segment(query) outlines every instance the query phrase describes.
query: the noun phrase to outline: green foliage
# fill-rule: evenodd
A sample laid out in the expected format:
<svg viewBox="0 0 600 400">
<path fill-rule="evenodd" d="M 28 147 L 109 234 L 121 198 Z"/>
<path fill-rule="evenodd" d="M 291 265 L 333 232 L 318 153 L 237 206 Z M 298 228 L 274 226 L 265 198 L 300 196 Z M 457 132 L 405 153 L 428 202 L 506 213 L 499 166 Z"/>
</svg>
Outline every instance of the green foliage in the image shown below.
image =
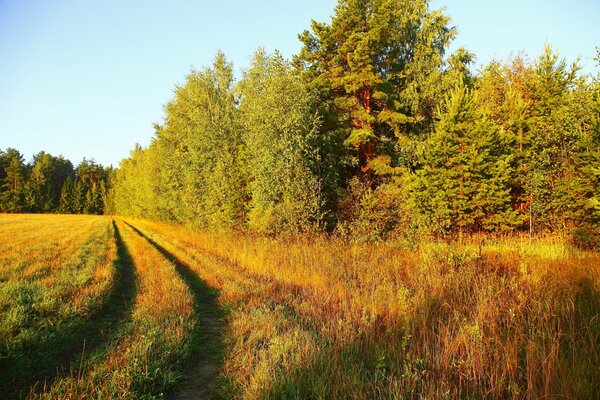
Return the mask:
<svg viewBox="0 0 600 400">
<path fill-rule="evenodd" d="M 279 55 L 271 56 L 258 52 L 238 88 L 234 85 L 232 65 L 219 52 L 212 67 L 192 72 L 183 86 L 177 88 L 174 100 L 167 105 L 165 124 L 156 126 L 156 138 L 146 150 L 136 146 L 129 159 L 123 160 L 114 178 L 114 204 L 117 214 L 178 221 L 197 226 L 214 228 L 244 226 L 263 232 L 293 232 L 315 230 L 322 218 L 321 186 L 318 176 L 318 151 L 316 135 L 320 120 L 314 108 L 314 100 L 287 62 Z"/>
<path fill-rule="evenodd" d="M 548 230 L 568 231 L 576 227 L 595 228 L 598 223 L 594 216 L 594 199 L 597 195 L 598 181 L 593 169 L 597 162 L 598 143 L 595 138 L 594 116 L 598 114 L 594 101 L 595 88 L 579 72 L 577 62 L 570 65 L 547 45 L 539 58 L 532 65 L 520 57 L 505 65 L 495 62 L 489 65 L 476 82 L 477 104 L 489 117 L 501 134 L 503 145 L 512 156 L 511 164 L 514 170 L 510 185 L 513 205 L 528 222 L 528 229 L 533 233 Z"/>
<path fill-rule="evenodd" d="M 6 153 L 0 150 L 0 212 L 14 212 L 51 213 L 55 212 L 70 213 L 103 214 L 104 210 L 103 198 L 107 192 L 107 177 L 110 169 L 84 159 L 75 170 L 71 161 L 61 156 L 56 157 L 42 151 L 35 155 L 31 164 L 25 164 L 22 156 L 16 149 L 7 149 Z"/>
<path fill-rule="evenodd" d="M 521 218 L 511 206 L 510 188 L 511 166 L 511 157 L 501 145 L 499 134 L 485 116 L 476 109 L 472 92 L 463 85 L 458 85 L 446 102 L 434 135 L 430 138 L 422 161 L 423 167 L 414 174 L 408 187 L 408 196 L 410 204 L 421 218 L 421 223 L 426 225 L 435 233 L 473 233 L 481 231 L 503 231 L 512 229 L 521 223 Z"/>
<path fill-rule="evenodd" d="M 461 49 L 453 59 L 447 74 L 444 58 L 445 51 L 457 30 L 448 26 L 449 18 L 439 11 L 430 11 L 426 0 L 417 0 L 401 2 L 390 0 L 375 1 L 341 0 L 336 7 L 330 24 L 312 21 L 312 32 L 306 31 L 299 36 L 303 46 L 295 62 L 307 86 L 317 93 L 325 118 L 325 128 L 341 131 L 355 165 L 368 169 L 368 161 L 380 154 L 393 154 L 406 148 L 395 148 L 394 144 L 407 138 L 422 137 L 432 129 L 435 106 L 447 88 L 447 82 L 456 78 L 473 57 L 467 52 Z"/>
<path fill-rule="evenodd" d="M 151 188 L 152 183 L 150 175 L 148 172 L 151 165 L 147 162 L 147 158 L 148 153 L 143 151 L 139 145 L 136 145 L 135 149 L 131 151 L 130 158 L 123 160 L 120 165 L 115 178 L 115 208 L 117 213 L 122 215 L 143 216 L 150 218 L 154 217 L 152 211 L 155 204 L 155 199 Z"/>
<path fill-rule="evenodd" d="M 61 189 L 59 200 L 59 212 L 64 213 L 72 213 L 75 208 L 74 205 L 74 198 L 75 180 L 70 175 L 65 181 Z"/>
<path fill-rule="evenodd" d="M 313 23 L 313 32 L 300 35 L 305 47 L 295 59 L 295 72 L 281 56 L 258 51 L 236 87 L 231 67 L 220 53 L 212 67 L 192 72 L 167 106 L 165 123 L 156 127 L 156 138 L 148 149 L 137 148 L 115 175 L 114 202 L 117 213 L 178 221 L 211 228 L 245 226 L 263 233 L 295 232 L 334 227 L 343 236 L 360 241 L 376 241 L 430 232 L 442 236 L 529 229 L 533 233 L 544 230 L 599 229 L 598 159 L 599 125 L 598 87 L 580 76 L 576 62 L 570 66 L 548 47 L 533 65 L 520 56 L 504 64 L 494 61 L 475 77 L 468 70 L 474 56 L 461 48 L 444 61 L 444 50 L 454 34 L 442 13 L 429 11 L 426 2 L 409 3 L 340 1 L 330 25 Z M 409 55 L 403 46 L 409 44 L 416 46 Z M 395 22 L 385 18 L 396 15 Z"/>
<path fill-rule="evenodd" d="M 591 111 L 592 100 L 586 82 L 578 77 L 579 67 L 576 62 L 569 67 L 564 59 L 559 59 L 558 55 L 547 45 L 544 51 L 535 64 L 530 84 L 533 103 L 532 115 L 529 122 L 531 129 L 531 142 L 528 154 L 530 161 L 530 178 L 534 183 L 531 187 L 533 218 L 536 224 L 543 228 L 564 229 L 575 225 L 577 211 L 572 207 L 577 202 L 575 196 L 576 186 L 574 177 L 577 173 L 576 157 L 585 151 L 586 143 L 590 143 Z M 535 185 L 536 178 L 539 184 Z"/>
<path fill-rule="evenodd" d="M 220 52 L 211 66 L 192 71 L 165 108 L 165 121 L 155 125 L 155 137 L 148 148 L 136 147 L 115 172 L 85 160 L 75 169 L 66 159 L 40 152 L 29 165 L 15 149 L 0 150 L 0 212 L 112 213 L 172 221 L 208 228 L 247 228 L 264 233 L 328 230 L 362 242 L 414 236 L 415 232 L 444 235 L 521 230 L 534 234 L 546 231 L 595 232 L 600 230 L 600 79 L 583 76 L 577 61 L 569 64 L 547 45 L 536 61 L 520 55 L 505 62 L 493 61 L 476 75 L 469 68 L 476 56 L 462 48 L 447 56 L 446 52 L 457 32 L 443 11 L 430 9 L 429 0 L 339 0 L 329 23 L 312 22 L 311 28 L 298 36 L 303 46 L 291 64 L 278 53 L 271 55 L 259 50 L 237 83 L 232 66 Z"/>
<path fill-rule="evenodd" d="M 28 210 L 38 210 L 41 212 L 48 212 L 54 210 L 58 207 L 58 200 L 61 187 L 66 177 L 73 173 L 73 167 L 70 162 L 61 157 L 55 157 L 44 152 L 41 152 L 34 156 L 33 163 L 25 190 L 25 197 Z"/>
<path fill-rule="evenodd" d="M 142 216 L 160 219 L 174 219 L 200 226 L 233 226 L 243 222 L 245 210 L 245 180 L 241 160 L 241 130 L 238 125 L 236 100 L 233 94 L 233 67 L 226 60 L 223 54 L 219 52 L 212 67 L 190 73 L 184 86 L 177 88 L 174 99 L 166 107 L 166 120 L 164 126 L 156 126 L 157 135 L 149 149 L 136 148 L 129 159 L 123 160 L 115 178 L 115 208 L 117 213 L 124 215 Z"/>
<path fill-rule="evenodd" d="M 337 233 L 344 238 L 357 242 L 377 242 L 385 240 L 403 239 L 414 233 L 414 226 L 406 207 L 401 188 L 397 185 L 391 184 L 382 185 L 374 190 L 366 183 L 355 177 L 350 180 L 347 188 L 341 196 L 339 208 L 344 211 L 340 216 L 340 222 L 337 227 Z"/>
<path fill-rule="evenodd" d="M 225 60 L 224 54 L 219 53 L 215 59 L 212 69 L 205 69 L 200 72 L 193 72 L 188 78 L 186 85 L 176 91 L 176 99 L 167 106 L 167 129 L 173 128 L 174 134 L 184 134 L 182 141 L 184 146 L 182 155 L 188 168 L 184 169 L 184 189 L 182 195 L 182 203 L 186 205 L 189 220 L 198 225 L 205 226 L 232 226 L 242 221 L 244 208 L 244 182 L 240 169 L 239 148 L 241 144 L 240 130 L 237 126 L 237 112 L 233 89 L 233 66 Z M 183 123 L 182 130 L 177 129 Z"/>
<path fill-rule="evenodd" d="M 23 212 L 25 209 L 24 192 L 25 176 L 25 167 L 23 157 L 16 149 L 9 148 L 6 152 L 0 152 L 0 158 L 1 162 L 0 166 L 2 179 L 0 189 L 0 211 L 5 212 Z"/>
<path fill-rule="evenodd" d="M 313 144 L 320 125 L 320 120 L 314 109 L 314 100 L 299 80 L 292 72 L 290 65 L 278 54 L 270 56 L 263 51 L 258 51 L 255 55 L 251 66 L 239 86 L 244 133 L 243 137 L 249 166 L 249 190 L 251 198 L 249 205 L 249 227 L 262 232 L 291 232 L 312 230 L 319 225 L 321 218 L 321 189 L 319 181 L 314 173 L 319 154 L 315 152 Z"/>
</svg>

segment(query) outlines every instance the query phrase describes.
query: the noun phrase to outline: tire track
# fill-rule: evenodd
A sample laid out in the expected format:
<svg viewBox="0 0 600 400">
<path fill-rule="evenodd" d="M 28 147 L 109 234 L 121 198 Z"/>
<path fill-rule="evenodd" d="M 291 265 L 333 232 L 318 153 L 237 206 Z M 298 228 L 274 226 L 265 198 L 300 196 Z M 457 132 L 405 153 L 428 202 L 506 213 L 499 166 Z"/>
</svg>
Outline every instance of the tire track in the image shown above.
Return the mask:
<svg viewBox="0 0 600 400">
<path fill-rule="evenodd" d="M 193 295 L 198 320 L 192 334 L 192 343 L 193 353 L 184 371 L 184 378 L 177 386 L 177 391 L 167 398 L 181 400 L 202 399 L 213 398 L 217 396 L 219 379 L 223 358 L 223 352 L 222 337 L 224 328 L 225 312 L 217 300 L 219 293 L 204 282 L 192 269 L 189 265 L 131 224 L 123 221 L 130 228 L 154 247 L 175 266 L 177 272 L 190 289 Z"/>
</svg>

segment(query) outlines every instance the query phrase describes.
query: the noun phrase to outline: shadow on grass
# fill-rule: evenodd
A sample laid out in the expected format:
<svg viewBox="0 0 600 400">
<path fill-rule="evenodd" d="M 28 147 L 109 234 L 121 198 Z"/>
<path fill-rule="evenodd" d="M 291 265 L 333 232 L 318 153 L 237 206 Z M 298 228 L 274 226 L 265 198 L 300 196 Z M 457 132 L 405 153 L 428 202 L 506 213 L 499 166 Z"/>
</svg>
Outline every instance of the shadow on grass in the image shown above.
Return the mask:
<svg viewBox="0 0 600 400">
<path fill-rule="evenodd" d="M 192 270 L 188 264 L 167 250 L 147 235 L 127 222 L 122 221 L 152 245 L 167 259 L 175 266 L 177 272 L 190 289 L 194 298 L 194 306 L 199 319 L 192 333 L 192 352 L 182 370 L 183 378 L 177 385 L 176 391 L 168 395 L 168 399 L 202 399 L 219 397 L 219 379 L 223 358 L 224 351 L 222 340 L 226 315 L 226 311 L 218 302 L 219 291 L 209 286 Z"/>
<path fill-rule="evenodd" d="M 115 283 L 112 289 L 100 307 L 88 318 L 73 318 L 40 333 L 40 339 L 23 348 L 18 349 L 9 354 L 4 360 L 0 360 L 0 399 L 22 398 L 32 392 L 38 391 L 49 385 L 57 378 L 68 374 L 73 370 L 77 371 L 80 365 L 96 351 L 109 344 L 119 335 L 120 329 L 130 321 L 136 294 L 136 278 L 131 256 L 123 241 L 114 220 L 113 227 L 117 248 Z"/>
<path fill-rule="evenodd" d="M 378 399 L 449 398 L 512 398 L 517 397 L 544 398 L 544 384 L 549 386 L 550 398 L 597 399 L 600 388 L 600 293 L 589 278 L 583 278 L 578 282 L 579 290 L 574 303 L 564 302 L 573 306 L 572 314 L 567 317 L 552 314 L 550 326 L 563 326 L 564 331 L 553 332 L 560 338 L 560 352 L 556 355 L 557 371 L 549 378 L 539 370 L 533 376 L 527 373 L 527 360 L 523 358 L 515 361 L 516 376 L 493 381 L 494 375 L 479 375 L 480 380 L 464 380 L 460 369 L 453 367 L 455 362 L 460 363 L 460 355 L 445 361 L 450 365 L 442 369 L 440 361 L 427 356 L 425 340 L 418 344 L 414 338 L 429 337 L 429 343 L 436 345 L 430 332 L 450 323 L 450 316 L 442 305 L 451 303 L 454 296 L 450 291 L 435 299 L 434 307 L 423 307 L 424 311 L 416 315 L 424 321 L 413 323 L 418 327 L 408 331 L 406 337 L 401 329 L 384 332 L 378 329 L 371 329 L 346 343 L 330 343 L 317 351 L 311 362 L 287 372 L 273 376 L 274 386 L 260 395 L 260 399 L 335 399 L 358 398 Z M 541 346 L 551 333 L 538 331 L 537 335 L 531 334 L 521 350 L 525 355 L 528 350 L 525 346 L 534 341 Z M 548 329 L 542 323 L 547 320 L 539 315 L 531 315 L 538 322 L 523 329 L 537 330 Z M 534 354 L 530 357 L 541 357 L 547 360 L 548 354 Z M 515 390 L 519 390 L 520 396 L 515 396 Z M 415 351 L 415 346 L 422 350 Z M 483 356 L 490 355 L 484 351 Z"/>
</svg>

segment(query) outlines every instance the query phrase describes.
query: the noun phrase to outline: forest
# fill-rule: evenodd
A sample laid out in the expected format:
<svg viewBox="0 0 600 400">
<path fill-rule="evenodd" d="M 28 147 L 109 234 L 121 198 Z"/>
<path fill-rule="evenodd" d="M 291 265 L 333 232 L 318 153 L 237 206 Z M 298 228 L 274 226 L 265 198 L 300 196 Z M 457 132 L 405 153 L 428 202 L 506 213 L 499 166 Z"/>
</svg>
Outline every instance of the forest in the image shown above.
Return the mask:
<svg viewBox="0 0 600 400">
<path fill-rule="evenodd" d="M 4 151 L 0 148 L 0 212 L 9 213 L 54 213 L 77 214 L 104 214 L 108 193 L 107 188 L 109 176 L 114 173 L 114 169 L 97 164 L 94 160 L 83 159 L 75 168 L 71 161 L 66 159 L 61 155 L 57 157 L 42 151 L 33 156 L 33 161 L 26 163 L 23 156 L 17 149 L 9 148 Z"/>
<path fill-rule="evenodd" d="M 328 22 L 315 22 L 298 36 L 301 49 L 289 59 L 277 51 L 256 50 L 248 66 L 240 71 L 219 51 L 210 65 L 190 71 L 166 105 L 148 146 L 136 145 L 116 169 L 85 158 L 78 163 L 41 151 L 28 161 L 16 148 L 0 149 L 0 399 L 552 399 L 594 399 L 600 392 L 600 189 L 600 47 L 595 50 L 595 72 L 587 72 L 581 59 L 568 60 L 549 44 L 535 57 L 522 53 L 478 67 L 475 53 L 452 45 L 458 34 L 445 10 L 432 10 L 428 0 L 339 0 Z"/>
<path fill-rule="evenodd" d="M 288 61 L 279 53 L 258 49 L 239 78 L 223 53 L 216 54 L 213 64 L 190 72 L 165 108 L 164 121 L 155 125 L 155 134 L 148 148 L 136 146 L 115 171 L 85 160 L 75 169 L 70 161 L 41 152 L 28 165 L 14 148 L 0 153 L 1 212 L 106 213 L 178 222 L 194 227 L 214 229 L 245 229 L 263 234 L 330 233 L 353 241 L 410 240 L 423 237 L 458 238 L 480 234 L 504 235 L 515 231 L 537 235 L 554 232 L 570 236 L 584 247 L 598 247 L 600 219 L 600 75 L 583 74 L 578 60 L 568 61 L 546 44 L 542 53 L 532 59 L 520 53 L 506 60 L 494 61 L 474 72 L 476 55 L 463 48 L 447 53 L 457 31 L 443 11 L 431 10 L 427 0 L 404 1 L 340 1 L 328 23 L 315 22 L 299 35 L 301 50 Z M 600 49 L 595 60 L 600 64 Z"/>
</svg>

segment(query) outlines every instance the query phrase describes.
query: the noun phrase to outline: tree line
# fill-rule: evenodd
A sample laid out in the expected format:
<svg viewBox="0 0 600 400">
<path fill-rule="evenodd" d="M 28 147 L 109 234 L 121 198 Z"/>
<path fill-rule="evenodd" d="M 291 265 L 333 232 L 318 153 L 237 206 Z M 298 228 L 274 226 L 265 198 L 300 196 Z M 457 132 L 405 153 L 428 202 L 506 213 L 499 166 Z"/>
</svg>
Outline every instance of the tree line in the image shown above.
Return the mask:
<svg viewBox="0 0 600 400">
<path fill-rule="evenodd" d="M 597 232 L 600 220 L 600 80 L 582 74 L 578 61 L 569 64 L 548 45 L 534 61 L 520 55 L 504 62 L 494 61 L 475 74 L 471 70 L 475 55 L 462 48 L 447 56 L 446 52 L 457 32 L 443 12 L 430 9 L 427 0 L 340 0 L 329 23 L 312 22 L 312 27 L 298 36 L 304 46 L 291 61 L 259 49 L 239 81 L 234 80 L 233 67 L 220 52 L 211 66 L 190 73 L 184 84 L 176 88 L 174 99 L 167 105 L 164 123 L 156 125 L 156 134 L 148 149 L 136 148 L 117 170 L 114 188 L 114 202 L 117 213 L 183 222 L 202 227 L 244 227 L 267 233 L 327 230 L 362 240 L 379 240 L 395 235 L 411 235 L 425 232 L 441 236 L 518 231 L 562 231 Z"/>
<path fill-rule="evenodd" d="M 84 214 L 103 214 L 109 201 L 108 194 L 108 181 L 113 171 L 112 167 L 104 167 L 91 160 L 84 160 L 74 168 L 72 162 L 61 156 L 57 157 L 42 151 L 35 155 L 30 163 L 25 163 L 23 155 L 17 150 L 13 148 L 9 148 L 4 151 L 0 148 L 0 212 L 17 213 L 61 213 Z"/>
<path fill-rule="evenodd" d="M 155 134 L 148 148 L 136 146 L 103 188 L 107 212 L 177 222 L 204 228 L 242 228 L 268 234 L 329 231 L 354 240 L 373 241 L 427 234 L 445 238 L 482 233 L 528 232 L 534 234 L 552 231 L 568 233 L 599 244 L 600 216 L 600 76 L 583 75 L 579 61 L 567 62 L 547 44 L 541 55 L 532 60 L 522 54 L 505 61 L 493 61 L 479 71 L 473 71 L 475 55 L 462 47 L 449 55 L 447 50 L 458 32 L 443 11 L 430 9 L 428 0 L 339 0 L 329 22 L 312 22 L 311 28 L 298 35 L 303 48 L 289 61 L 280 54 L 258 50 L 238 80 L 224 54 L 218 52 L 212 65 L 191 72 L 166 106 L 164 121 L 155 125 Z"/>
</svg>

